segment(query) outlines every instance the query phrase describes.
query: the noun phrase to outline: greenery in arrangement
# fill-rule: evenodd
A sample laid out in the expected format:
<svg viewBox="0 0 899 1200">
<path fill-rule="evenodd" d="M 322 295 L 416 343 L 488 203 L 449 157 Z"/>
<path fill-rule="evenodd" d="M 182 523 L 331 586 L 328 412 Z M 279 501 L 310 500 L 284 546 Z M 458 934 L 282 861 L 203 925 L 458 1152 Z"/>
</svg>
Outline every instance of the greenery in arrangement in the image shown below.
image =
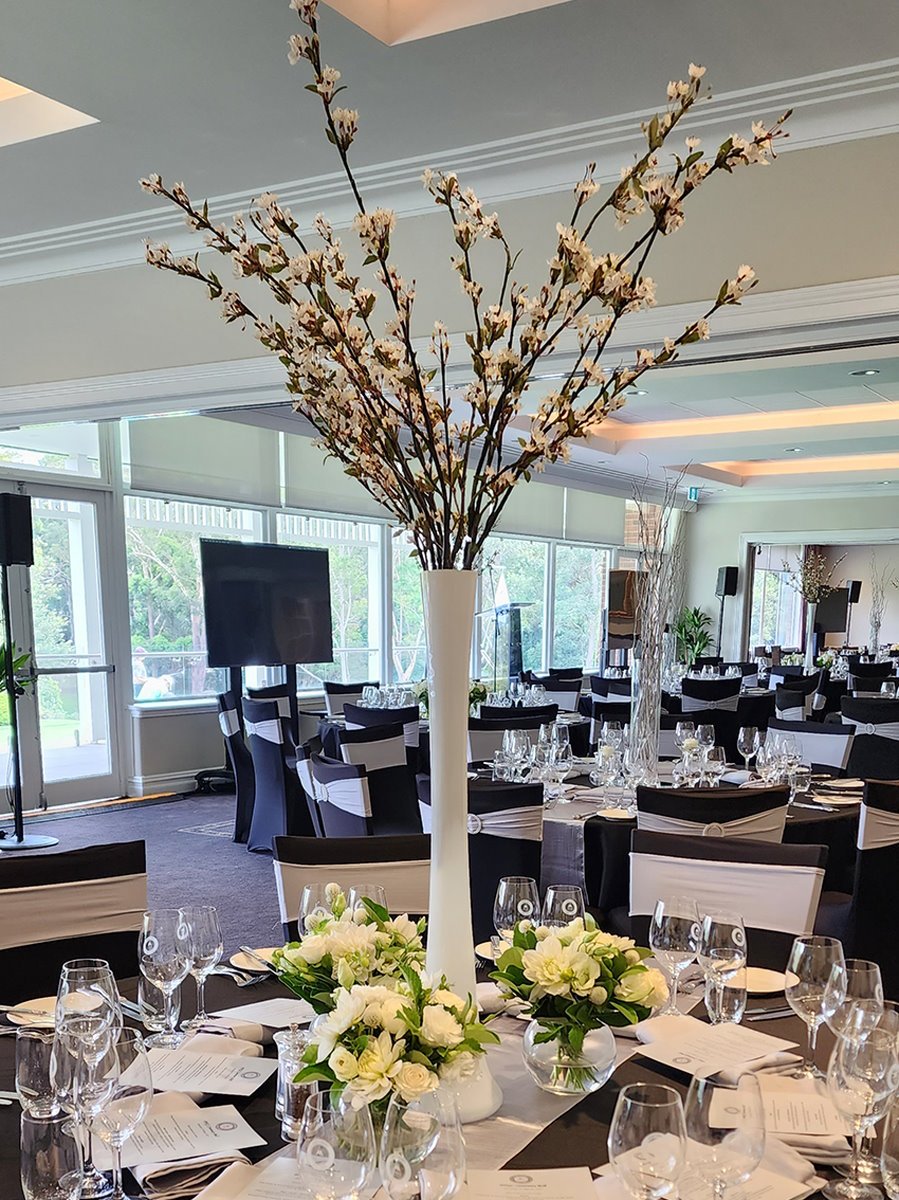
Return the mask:
<svg viewBox="0 0 899 1200">
<path fill-rule="evenodd" d="M 702 656 L 712 643 L 710 631 L 712 618 L 698 607 L 683 609 L 677 618 L 674 627 L 678 660 L 692 666 L 698 657 Z"/>
<path fill-rule="evenodd" d="M 604 1026 L 623 1027 L 645 1019 L 669 994 L 662 972 L 643 964 L 650 951 L 636 946 L 633 940 L 600 931 L 591 916 L 584 919 L 578 918 L 561 928 L 536 927 L 530 922 L 522 922 L 515 928 L 512 946 L 502 953 L 491 976 L 505 996 L 524 1001 L 532 1018 L 542 1027 L 536 1039 L 537 1043 L 555 1041 L 572 1056 L 580 1055 L 587 1032 Z"/>
<path fill-rule="evenodd" d="M 422 938 L 426 923 L 423 919 L 416 923 L 405 915 L 391 918 L 387 910 L 369 899 L 364 899 L 361 907 L 353 911 L 348 908 L 346 896 L 336 883 L 327 885 L 327 897 L 331 911 L 306 917 L 306 927 L 298 941 L 289 943 L 273 954 L 273 963 L 283 983 L 304 1000 L 318 1013 L 326 1013 L 334 1007 L 337 988 L 349 989 L 357 984 L 378 985 L 395 981 L 404 971 L 421 969 L 426 958 Z"/>
<path fill-rule="evenodd" d="M 222 224 L 205 204 L 194 205 L 182 183 L 167 186 L 157 173 L 142 181 L 144 189 L 173 203 L 210 249 L 228 260 L 239 280 L 259 282 L 278 309 L 267 315 L 258 290 L 227 287 L 199 255 L 177 256 L 164 244 L 147 247 L 150 265 L 195 279 L 221 304 L 225 321 L 249 324 L 260 342 L 283 362 L 295 407 L 316 429 L 321 446 L 408 530 L 422 569 L 474 568 L 517 482 L 567 455 L 569 441 L 589 436 L 645 372 L 675 359 L 682 348 L 709 336 L 709 320 L 720 308 L 737 303 L 756 282 L 752 268 L 742 265 L 686 329 L 606 369 L 601 362 L 622 318 L 655 304 L 655 285 L 646 268 L 657 242 L 683 225 L 688 199 L 709 179 L 745 165 L 770 163 L 787 113 L 768 127 L 755 121 L 749 136 L 732 135 L 707 158 L 692 135 L 680 153 L 668 153 L 669 138 L 701 97 L 704 68 L 691 65 L 687 80 L 668 83 L 668 108 L 643 124 L 646 149 L 601 200 L 592 163 L 575 189 L 570 210 L 557 225 L 555 247 L 546 278 L 533 289 L 515 278 L 517 253 L 507 242 L 501 223 L 452 172 L 424 172 L 424 187 L 447 216 L 455 248 L 450 262 L 470 308 L 470 326 L 455 346 L 442 322 L 432 326 L 429 347 L 421 350 L 414 319 L 415 287 L 392 261 L 395 213 L 366 204 L 350 161 L 360 115 L 341 103 L 340 73 L 321 56 L 317 0 L 290 0 L 304 29 L 291 38 L 289 58 L 312 69 L 308 88 L 322 104 L 326 136 L 335 149 L 357 209 L 352 229 L 364 256 L 360 270 L 325 216 L 298 219 L 270 193 L 262 193 L 249 213 Z M 634 220 L 640 228 L 610 251 L 595 251 L 590 241 L 602 221 L 622 228 Z M 531 384 L 550 368 L 559 378 L 554 390 L 534 401 Z M 468 359 L 462 388 L 453 386 L 460 352 Z M 484 247 L 494 250 L 485 271 L 475 262 Z M 553 354 L 565 354 L 564 362 L 547 364 Z"/>
<path fill-rule="evenodd" d="M 20 676 L 26 674 L 31 657 L 29 652 L 19 652 L 14 643 L 12 662 L 13 672 L 15 683 L 15 695 L 24 695 L 25 688 Z M 0 645 L 0 693 L 8 694 L 7 667 L 7 654 L 5 645 Z"/>
<path fill-rule="evenodd" d="M 488 694 L 488 688 L 479 680 L 471 680 L 469 687 L 469 707 L 473 712 L 477 706 L 486 701 Z M 423 708 L 426 713 L 429 708 L 430 700 L 429 685 L 427 680 L 423 679 L 414 685 L 413 694 L 416 700 Z"/>
<path fill-rule="evenodd" d="M 444 976 L 435 981 L 422 977 L 413 967 L 406 967 L 392 985 L 360 985 L 337 989 L 331 1011 L 314 1022 L 311 1042 L 304 1055 L 306 1064 L 296 1077 L 298 1082 L 324 1082 L 339 1093 L 346 1093 L 355 1108 L 370 1104 L 376 1113 L 385 1111 L 392 1093 L 408 1103 L 437 1088 L 441 1082 L 454 1083 L 472 1076 L 487 1045 L 500 1039 L 478 1020 L 477 1004 L 471 997 L 463 998 L 451 991 Z"/>
</svg>

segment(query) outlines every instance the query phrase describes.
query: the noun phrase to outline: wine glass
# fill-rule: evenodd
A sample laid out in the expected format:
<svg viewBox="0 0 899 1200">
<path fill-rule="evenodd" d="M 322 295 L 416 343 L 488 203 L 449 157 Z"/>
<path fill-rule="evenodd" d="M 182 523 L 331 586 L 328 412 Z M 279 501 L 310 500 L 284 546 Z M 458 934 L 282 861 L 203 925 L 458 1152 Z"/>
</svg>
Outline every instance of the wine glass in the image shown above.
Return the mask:
<svg viewBox="0 0 899 1200">
<path fill-rule="evenodd" d="M 551 739 L 554 746 L 559 747 L 570 747 L 570 733 L 568 724 L 557 720 L 551 724 Z"/>
<path fill-rule="evenodd" d="M 81 1148 L 70 1114 L 61 1113 L 51 1116 L 38 1116 L 23 1110 L 21 1115 L 20 1140 L 21 1187 L 25 1200 L 79 1200 L 82 1194 L 83 1170 Z"/>
<path fill-rule="evenodd" d="M 91 1117 L 91 1130 L 111 1149 L 113 1164 L 112 1172 L 113 1190 L 110 1200 L 127 1200 L 122 1185 L 122 1147 L 145 1118 L 150 1108 L 153 1095 L 151 1072 L 145 1043 L 141 1035 L 134 1030 L 125 1029 L 99 1066 L 99 1070 L 110 1082 L 110 1089 L 104 1100 Z"/>
<path fill-rule="evenodd" d="M 635 1083 L 625 1086 L 618 1094 L 608 1136 L 609 1159 L 618 1177 L 635 1200 L 656 1200 L 676 1193 L 676 1186 L 685 1166 L 687 1155 L 687 1136 L 683 1105 L 680 1095 L 670 1086 L 658 1084 Z"/>
<path fill-rule="evenodd" d="M 899 1065 L 894 1021 L 889 1021 L 886 1028 L 875 1024 L 862 1039 L 839 1038 L 831 1055 L 827 1076 L 827 1091 L 837 1110 L 852 1126 L 852 1154 L 846 1179 L 831 1182 L 823 1191 L 828 1200 L 878 1200 L 879 1189 L 864 1184 L 859 1173 L 862 1142 L 867 1133 L 885 1114 L 899 1082 Z"/>
<path fill-rule="evenodd" d="M 493 918 L 497 935 L 511 944 L 515 928 L 520 921 L 525 920 L 535 923 L 540 912 L 539 895 L 536 881 L 531 877 L 511 876 L 500 879 L 494 903 Z"/>
<path fill-rule="evenodd" d="M 370 1113 L 367 1104 L 355 1109 L 346 1097 L 337 1098 L 332 1092 L 320 1091 L 307 1098 L 297 1138 L 297 1156 L 299 1183 L 304 1192 L 318 1200 L 355 1200 L 371 1180 L 377 1166 L 377 1147 Z"/>
<path fill-rule="evenodd" d="M 350 887 L 347 898 L 347 907 L 349 911 L 355 913 L 357 909 L 364 907 L 362 903 L 363 899 L 367 899 L 377 905 L 386 910 L 387 906 L 386 889 L 380 884 L 362 882 Z"/>
<path fill-rule="evenodd" d="M 603 745 L 607 746 L 616 751 L 620 749 L 622 745 L 624 734 L 622 725 L 620 721 L 606 721 L 602 723 L 601 732 L 601 740 Z"/>
<path fill-rule="evenodd" d="M 183 1034 L 178 1032 L 175 1026 L 173 1003 L 173 994 L 187 976 L 192 961 L 190 936 L 190 928 L 181 909 L 157 909 L 144 912 L 142 929 L 139 938 L 139 961 L 141 973 L 162 992 L 165 1000 L 165 1027 L 163 1032 L 154 1035 L 146 1041 L 148 1046 L 170 1048 L 177 1047 L 183 1039 Z"/>
<path fill-rule="evenodd" d="M 550 764 L 550 771 L 554 787 L 555 798 L 562 802 L 568 802 L 563 785 L 573 767 L 573 757 L 571 747 L 568 743 L 560 744 L 556 743 L 551 747 Z"/>
<path fill-rule="evenodd" d="M 379 1166 L 381 1183 L 389 1200 L 447 1200 L 459 1192 L 465 1177 L 465 1150 L 456 1098 L 452 1091 L 437 1090 L 423 1095 L 415 1101 L 403 1102 L 395 1092 L 390 1101 L 380 1142 Z"/>
<path fill-rule="evenodd" d="M 582 889 L 576 885 L 564 885 L 554 884 L 547 887 L 544 897 L 540 920 L 542 925 L 558 928 L 564 927 L 574 920 L 585 916 L 585 905 Z"/>
<path fill-rule="evenodd" d="M 745 768 L 751 775 L 750 760 L 757 755 L 760 746 L 759 731 L 757 727 L 751 726 L 739 728 L 737 742 L 737 749 L 744 761 Z"/>
<path fill-rule="evenodd" d="M 715 1200 L 722 1200 L 728 1186 L 746 1181 L 762 1160 L 765 1144 L 764 1112 L 758 1077 L 746 1072 L 730 1083 L 724 1082 L 719 1075 L 714 1083 L 709 1079 L 694 1079 L 690 1085 L 685 1105 L 685 1123 L 690 1145 L 689 1163 L 699 1176 L 712 1186 Z M 730 1120 L 725 1119 L 722 1114 L 730 1114 Z"/>
<path fill-rule="evenodd" d="M 93 1164 L 93 1141 L 90 1126 L 91 1116 L 107 1097 L 108 1081 L 97 1073 L 98 1064 L 107 1052 L 113 1036 L 117 1036 L 120 1027 L 116 1027 L 115 1035 L 108 1033 L 98 1053 L 97 1046 L 93 1046 L 88 1058 L 85 1042 L 58 1029 L 50 1066 L 52 1084 L 60 1106 L 75 1129 L 82 1149 L 80 1199 L 108 1197 L 113 1187 L 107 1177 Z"/>
<path fill-rule="evenodd" d="M 26 1028 L 19 1028 L 16 1035 L 16 1092 L 22 1109 L 33 1116 L 46 1118 L 57 1114 L 60 1108 L 59 1099 L 54 1085 L 52 1071 L 53 1053 L 56 1042 L 55 1031 Z"/>
<path fill-rule="evenodd" d="M 803 765 L 797 765 L 791 770 L 789 775 L 790 791 L 790 803 L 794 802 L 798 796 L 805 795 L 809 793 L 811 786 L 811 767 Z"/>
<path fill-rule="evenodd" d="M 695 722 L 691 721 L 677 721 L 675 728 L 675 744 L 682 752 L 686 742 L 695 738 L 696 734 Z"/>
<path fill-rule="evenodd" d="M 696 737 L 701 751 L 706 754 L 715 746 L 715 727 L 711 724 L 699 724 L 696 729 Z"/>
<path fill-rule="evenodd" d="M 834 964 L 844 962 L 842 943 L 837 938 L 807 935 L 794 938 L 787 966 L 785 993 L 788 1004 L 807 1026 L 808 1048 L 806 1059 L 793 1074 L 797 1078 L 822 1079 L 824 1074 L 815 1066 L 814 1057 L 818 1030 L 825 1020 L 825 992 Z"/>
<path fill-rule="evenodd" d="M 877 964 L 867 960 L 848 959 L 843 962 L 837 961 L 832 964 L 830 975 L 825 988 L 822 1006 L 825 1020 L 832 1032 L 842 1039 L 856 1041 L 863 1039 L 877 1023 L 883 1010 L 883 989 L 880 969 Z"/>
<path fill-rule="evenodd" d="M 669 998 L 660 1014 L 674 1014 L 679 1012 L 676 1005 L 677 992 L 681 975 L 695 959 L 700 947 L 701 927 L 697 906 L 693 897 L 671 896 L 657 899 L 650 926 L 649 945 L 669 981 Z"/>
<path fill-rule="evenodd" d="M 223 936 L 216 907 L 203 905 L 187 907 L 183 911 L 190 930 L 190 974 L 195 978 L 197 993 L 196 1015 L 181 1027 L 186 1030 L 198 1029 L 209 1019 L 205 1009 L 205 984 L 208 977 L 221 960 L 223 953 Z"/>
<path fill-rule="evenodd" d="M 716 1008 L 723 1009 L 723 998 L 720 994 L 728 980 L 746 965 L 746 937 L 742 915 L 728 910 L 708 911 L 702 918 L 698 960 L 718 994 Z"/>
<path fill-rule="evenodd" d="M 882 1146 L 880 1164 L 883 1188 L 890 1200 L 899 1200 L 899 1096 L 893 1100 L 887 1113 L 882 1134 Z"/>
<path fill-rule="evenodd" d="M 727 769 L 726 753 L 722 747 L 713 746 L 706 753 L 703 765 L 703 774 L 712 786 L 717 786 Z"/>
<path fill-rule="evenodd" d="M 310 883 L 303 886 L 298 912 L 298 929 L 301 937 L 306 933 L 311 924 L 316 923 L 332 915 L 332 907 L 327 891 L 329 885 L 322 883 Z"/>
</svg>

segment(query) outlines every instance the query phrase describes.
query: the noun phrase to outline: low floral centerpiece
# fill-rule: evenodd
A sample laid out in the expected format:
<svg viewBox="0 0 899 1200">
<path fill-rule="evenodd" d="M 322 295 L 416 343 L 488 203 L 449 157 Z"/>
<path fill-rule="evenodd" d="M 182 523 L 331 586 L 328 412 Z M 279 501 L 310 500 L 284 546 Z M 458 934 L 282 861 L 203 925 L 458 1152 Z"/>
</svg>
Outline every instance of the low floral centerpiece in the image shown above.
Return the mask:
<svg viewBox="0 0 899 1200">
<path fill-rule="evenodd" d="M 444 977 L 435 980 L 405 966 L 400 977 L 387 984 L 357 984 L 334 992 L 332 1009 L 313 1024 L 311 1042 L 305 1053 L 306 1065 L 296 1077 L 298 1082 L 323 1081 L 339 1094 L 345 1094 L 355 1108 L 370 1105 L 376 1118 L 385 1111 L 393 1094 L 408 1103 L 443 1085 L 452 1086 L 471 1076 L 486 1046 L 500 1039 L 479 1020 L 476 1001 L 454 994 Z"/>
<path fill-rule="evenodd" d="M 468 695 L 469 701 L 469 713 L 475 713 L 479 705 L 487 700 L 488 692 L 486 686 L 479 680 L 470 680 Z M 426 715 L 429 711 L 430 701 L 429 684 L 427 679 L 423 679 L 414 685 L 413 695 Z"/>
<path fill-rule="evenodd" d="M 392 917 L 384 907 L 367 898 L 352 911 L 348 906 L 346 896 L 337 884 L 329 884 L 326 890 L 330 911 L 308 916 L 299 939 L 273 952 L 273 964 L 282 982 L 320 1014 L 329 1012 L 335 1007 L 337 990 L 353 988 L 357 984 L 372 985 L 391 984 L 406 971 L 423 969 L 426 952 L 422 940 L 426 921 L 415 922 L 406 915 Z"/>
<path fill-rule="evenodd" d="M 541 1088 L 559 1094 L 577 1094 L 595 1091 L 605 1083 L 614 1069 L 616 1050 L 611 1028 L 637 1024 L 667 998 L 668 990 L 662 972 L 644 965 L 650 950 L 636 946 L 633 940 L 602 932 L 589 915 L 556 929 L 521 921 L 514 931 L 512 945 L 499 956 L 492 977 L 507 998 L 523 1001 L 531 1019 L 524 1036 L 523 1051 L 528 1071 Z"/>
</svg>

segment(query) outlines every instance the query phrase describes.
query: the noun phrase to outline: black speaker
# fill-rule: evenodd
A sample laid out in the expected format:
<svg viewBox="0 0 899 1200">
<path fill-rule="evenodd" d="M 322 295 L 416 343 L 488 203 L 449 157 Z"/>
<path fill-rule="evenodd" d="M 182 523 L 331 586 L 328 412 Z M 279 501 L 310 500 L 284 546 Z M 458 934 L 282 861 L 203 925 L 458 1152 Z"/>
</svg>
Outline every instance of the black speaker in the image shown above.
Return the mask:
<svg viewBox="0 0 899 1200">
<path fill-rule="evenodd" d="M 31 505 L 30 497 L 9 493 L 0 493 L 0 565 L 10 565 L 19 564 L 31 566 L 34 562 Z"/>
<path fill-rule="evenodd" d="M 861 587 L 861 580 L 849 580 L 846 585 L 848 588 L 848 604 L 855 604 L 859 602 Z"/>
<path fill-rule="evenodd" d="M 720 598 L 723 597 L 736 595 L 737 591 L 738 575 L 738 568 L 733 566 L 719 567 L 716 589 L 716 596 Z"/>
</svg>

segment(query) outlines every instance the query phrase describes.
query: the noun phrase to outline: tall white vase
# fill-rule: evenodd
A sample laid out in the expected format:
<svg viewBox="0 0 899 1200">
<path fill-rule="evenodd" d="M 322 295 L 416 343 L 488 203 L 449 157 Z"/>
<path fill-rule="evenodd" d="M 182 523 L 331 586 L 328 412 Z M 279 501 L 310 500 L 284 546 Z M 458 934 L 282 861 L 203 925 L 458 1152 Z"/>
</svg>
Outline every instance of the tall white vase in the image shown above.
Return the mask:
<svg viewBox="0 0 899 1200">
<path fill-rule="evenodd" d="M 804 672 L 809 675 L 815 670 L 815 633 L 814 629 L 817 604 L 808 602 L 806 608 L 806 632 L 804 666 Z"/>
<path fill-rule="evenodd" d="M 452 989 L 463 995 L 475 993 L 475 964 L 470 901 L 467 817 L 467 748 L 469 672 L 477 577 L 474 571 L 439 570 L 422 572 L 422 584 L 428 645 L 430 697 L 431 857 L 428 924 L 427 971 L 446 975 Z M 460 1113 L 464 1122 L 482 1120 L 497 1110 L 503 1095 L 482 1059 L 477 1075 L 457 1087 Z"/>
</svg>

